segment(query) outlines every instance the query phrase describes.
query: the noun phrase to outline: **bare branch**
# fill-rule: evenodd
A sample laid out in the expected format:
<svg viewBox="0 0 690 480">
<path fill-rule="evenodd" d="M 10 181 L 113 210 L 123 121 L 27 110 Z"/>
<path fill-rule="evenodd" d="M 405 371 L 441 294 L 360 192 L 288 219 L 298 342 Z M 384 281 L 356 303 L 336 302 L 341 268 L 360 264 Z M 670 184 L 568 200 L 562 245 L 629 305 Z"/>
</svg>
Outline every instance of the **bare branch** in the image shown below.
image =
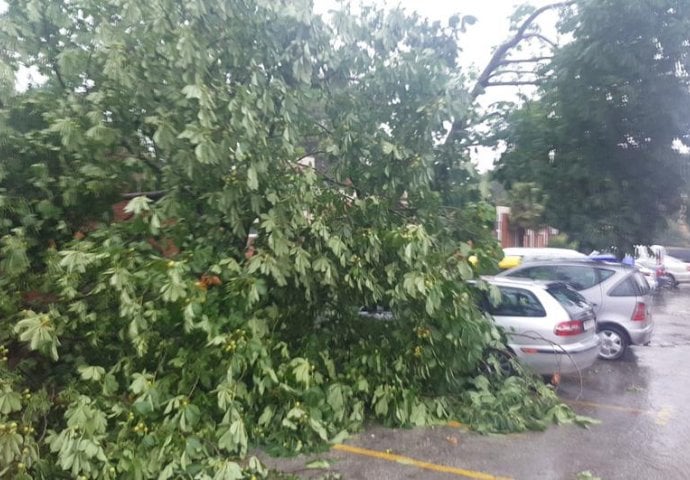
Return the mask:
<svg viewBox="0 0 690 480">
<path fill-rule="evenodd" d="M 533 38 L 535 38 L 549 45 L 553 48 L 557 48 L 557 44 L 550 39 L 541 34 L 534 32 L 530 33 L 526 33 L 522 38 L 522 40 Z"/>
<path fill-rule="evenodd" d="M 518 59 L 505 59 L 499 62 L 498 65 L 504 65 L 524 63 L 537 63 L 541 61 L 551 60 L 555 57 L 552 56 L 537 56 L 537 57 Z"/>
<path fill-rule="evenodd" d="M 484 84 L 487 86 L 513 86 L 530 85 L 534 86 L 539 85 L 544 82 L 538 80 L 517 80 L 513 81 L 491 81 Z"/>
<path fill-rule="evenodd" d="M 491 58 L 489 62 L 478 78 L 477 82 L 471 93 L 472 98 L 476 98 L 485 87 L 490 75 L 499 65 L 505 58 L 507 53 L 528 35 L 532 36 L 537 34 L 527 32 L 527 30 L 540 14 L 552 9 L 565 7 L 574 4 L 574 0 L 564 1 L 544 6 L 537 9 L 526 19 L 518 29 L 513 37 L 498 47 Z"/>
<path fill-rule="evenodd" d="M 121 193 L 121 197 L 125 199 L 132 199 L 141 196 L 145 196 L 151 199 L 155 200 L 160 198 L 168 192 L 164 190 L 158 190 L 156 191 L 149 191 L 133 192 L 129 192 Z"/>
<path fill-rule="evenodd" d="M 487 86 L 496 85 L 496 83 L 488 84 L 492 73 L 504 62 L 509 51 L 515 47 L 524 39 L 526 35 L 534 36 L 536 34 L 526 31 L 540 15 L 549 10 L 566 7 L 574 4 L 576 0 L 568 0 L 543 6 L 537 9 L 528 16 L 520 26 L 512 37 L 497 48 L 486 66 L 478 78 L 470 94 L 471 98 L 475 100 Z M 465 128 L 465 119 L 455 119 L 445 142 L 452 142 L 459 134 L 461 130 Z"/>
<path fill-rule="evenodd" d="M 502 70 L 497 70 L 491 73 L 489 77 L 489 79 L 494 78 L 501 75 L 507 74 L 532 75 L 537 75 L 535 74 L 537 73 L 526 70 L 509 69 L 506 69 Z"/>
<path fill-rule="evenodd" d="M 67 87 L 63 79 L 59 68 L 57 64 L 57 62 L 55 62 L 51 64 L 52 69 L 55 74 L 58 81 L 58 82 L 63 90 L 67 90 Z"/>
</svg>

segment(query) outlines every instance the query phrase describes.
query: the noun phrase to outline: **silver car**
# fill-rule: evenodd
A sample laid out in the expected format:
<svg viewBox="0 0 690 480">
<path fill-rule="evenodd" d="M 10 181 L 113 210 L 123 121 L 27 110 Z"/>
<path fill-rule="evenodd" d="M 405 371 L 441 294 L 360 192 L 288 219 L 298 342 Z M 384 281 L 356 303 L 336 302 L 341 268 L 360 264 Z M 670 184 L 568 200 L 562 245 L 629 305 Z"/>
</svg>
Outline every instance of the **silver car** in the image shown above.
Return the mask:
<svg viewBox="0 0 690 480">
<path fill-rule="evenodd" d="M 481 305 L 493 318 L 496 324 L 503 329 L 507 336 L 509 348 L 519 361 L 539 374 L 545 375 L 574 373 L 590 367 L 595 361 L 599 352 L 601 341 L 596 332 L 596 320 L 592 307 L 582 296 L 562 282 L 540 282 L 522 279 L 513 279 L 492 277 L 484 279 L 500 291 L 500 301 L 494 304 L 487 300 Z"/>
<path fill-rule="evenodd" d="M 598 330 L 602 339 L 600 357 L 609 360 L 619 359 L 625 352 L 629 345 L 643 345 L 650 342 L 654 326 L 651 310 L 651 290 L 643 275 L 636 268 L 617 263 L 586 260 L 562 261 L 531 262 L 501 273 L 496 277 L 537 279 L 567 282 L 593 304 L 598 321 Z"/>
</svg>

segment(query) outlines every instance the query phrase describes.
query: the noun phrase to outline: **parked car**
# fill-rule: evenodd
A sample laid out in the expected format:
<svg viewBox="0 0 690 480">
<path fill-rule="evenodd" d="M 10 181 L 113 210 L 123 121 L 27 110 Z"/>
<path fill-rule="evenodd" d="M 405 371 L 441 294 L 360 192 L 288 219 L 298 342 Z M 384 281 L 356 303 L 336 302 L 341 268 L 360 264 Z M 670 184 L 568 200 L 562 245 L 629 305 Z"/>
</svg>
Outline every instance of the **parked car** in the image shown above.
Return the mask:
<svg viewBox="0 0 690 480">
<path fill-rule="evenodd" d="M 574 260 L 569 261 L 555 260 L 556 261 L 533 262 L 501 273 L 496 277 L 540 279 L 566 282 L 593 304 L 597 318 L 597 329 L 602 339 L 600 357 L 609 360 L 619 359 L 630 345 L 644 345 L 650 342 L 654 326 L 651 310 L 651 289 L 641 272 L 635 267 L 618 263 L 587 260 L 580 261 Z"/>
<path fill-rule="evenodd" d="M 587 256 L 575 250 L 560 248 L 543 248 L 521 247 L 508 247 L 503 249 L 504 257 L 498 264 L 499 268 L 504 269 L 512 268 L 527 262 L 538 261 L 548 259 L 558 259 L 585 258 Z"/>
<path fill-rule="evenodd" d="M 659 286 L 658 276 L 663 274 L 655 268 L 649 268 L 640 264 L 636 264 L 633 256 L 627 255 L 619 262 L 628 265 L 634 265 L 644 276 L 652 291 L 655 292 Z M 618 263 L 619 261 L 618 257 L 615 254 L 595 251 L 589 254 L 588 258 L 597 261 Z"/>
<path fill-rule="evenodd" d="M 640 273 L 642 273 L 649 286 L 651 291 L 654 292 L 659 288 L 659 282 L 657 276 L 657 271 L 640 265 L 636 265 L 636 267 Z"/>
<path fill-rule="evenodd" d="M 667 288 L 675 288 L 678 284 L 675 276 L 667 271 L 666 264 L 666 259 L 667 255 L 665 247 L 659 245 L 645 246 L 635 246 L 635 265 L 641 268 L 646 268 L 654 271 L 658 289 Z"/>
<path fill-rule="evenodd" d="M 690 263 L 690 248 L 684 247 L 664 247 L 667 254 L 672 256 L 686 263 Z"/>
<path fill-rule="evenodd" d="M 521 363 L 541 375 L 552 375 L 557 372 L 563 374 L 574 373 L 590 367 L 595 361 L 600 350 L 601 340 L 596 333 L 596 318 L 592 307 L 583 296 L 562 282 L 543 282 L 521 279 L 491 277 L 486 279 L 488 283 L 496 287 L 501 293 L 500 302 L 492 304 L 488 299 L 482 302 L 482 306 L 493 318 L 497 326 L 501 327 L 507 336 L 509 349 Z"/>
<path fill-rule="evenodd" d="M 663 260 L 663 269 L 671 284 L 674 287 L 681 283 L 690 283 L 690 264 L 686 263 L 679 259 L 666 254 Z"/>
</svg>

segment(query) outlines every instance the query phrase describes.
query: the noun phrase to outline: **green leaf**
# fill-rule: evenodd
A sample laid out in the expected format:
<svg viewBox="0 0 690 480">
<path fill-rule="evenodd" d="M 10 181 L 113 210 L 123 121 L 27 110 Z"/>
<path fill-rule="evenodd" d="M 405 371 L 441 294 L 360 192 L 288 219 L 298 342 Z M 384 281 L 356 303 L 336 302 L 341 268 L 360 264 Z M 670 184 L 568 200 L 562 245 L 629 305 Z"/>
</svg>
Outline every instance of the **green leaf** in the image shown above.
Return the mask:
<svg viewBox="0 0 690 480">
<path fill-rule="evenodd" d="M 105 368 L 98 366 L 80 366 L 78 369 L 80 375 L 83 380 L 89 380 L 98 381 L 102 378 L 105 373 Z"/>
<path fill-rule="evenodd" d="M 248 187 L 252 190 L 257 190 L 259 186 L 258 180 L 257 173 L 254 167 L 250 167 L 247 172 L 247 183 Z"/>
<path fill-rule="evenodd" d="M 50 314 L 38 314 L 32 311 L 27 311 L 23 314 L 27 317 L 18 322 L 14 328 L 15 333 L 18 333 L 21 341 L 29 343 L 29 348 L 49 355 L 54 360 L 58 359 L 57 347 L 60 343 L 57 337 L 53 320 Z"/>
<path fill-rule="evenodd" d="M 152 200 L 145 196 L 137 196 L 128 202 L 124 209 L 125 212 L 135 214 L 133 215 L 138 215 L 144 212 L 147 212 L 151 210 L 150 205 Z"/>
<path fill-rule="evenodd" d="M 66 269 L 67 273 L 72 273 L 76 272 L 81 273 L 85 273 L 87 267 L 93 264 L 98 258 L 97 254 L 75 250 L 65 250 L 59 253 L 62 257 L 59 263 L 60 266 Z"/>
<path fill-rule="evenodd" d="M 306 387 L 308 387 L 311 380 L 311 368 L 310 364 L 307 359 L 301 358 L 294 358 L 290 364 L 291 365 L 293 374 L 297 382 L 302 383 Z"/>
<path fill-rule="evenodd" d="M 27 253 L 27 245 L 22 234 L 16 235 L 7 235 L 2 238 L 2 259 L 0 262 L 0 268 L 5 275 L 14 276 L 24 273 L 30 268 L 30 262 Z"/>
<path fill-rule="evenodd" d="M 7 415 L 13 412 L 22 410 L 21 395 L 18 393 L 13 391 L 8 387 L 4 387 L 0 394 L 0 414 Z"/>
<path fill-rule="evenodd" d="M 182 89 L 182 93 L 184 94 L 187 99 L 199 99 L 202 97 L 202 93 L 201 88 L 196 85 L 187 85 Z"/>
<path fill-rule="evenodd" d="M 217 470 L 214 476 L 213 475 L 213 480 L 239 480 L 245 478 L 242 469 L 238 463 L 227 460 L 223 460 Z"/>
<path fill-rule="evenodd" d="M 329 464 L 331 463 L 326 460 L 322 459 L 316 459 L 305 464 L 305 468 L 310 469 L 330 469 L 331 465 Z"/>
</svg>

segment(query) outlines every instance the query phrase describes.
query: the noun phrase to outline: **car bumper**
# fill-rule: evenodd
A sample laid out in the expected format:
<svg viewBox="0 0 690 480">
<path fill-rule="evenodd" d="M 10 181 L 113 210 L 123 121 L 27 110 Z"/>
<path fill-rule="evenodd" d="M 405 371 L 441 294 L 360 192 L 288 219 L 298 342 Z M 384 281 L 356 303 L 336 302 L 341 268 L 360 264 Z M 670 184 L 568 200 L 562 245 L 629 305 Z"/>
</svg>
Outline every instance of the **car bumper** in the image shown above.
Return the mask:
<svg viewBox="0 0 690 480">
<path fill-rule="evenodd" d="M 510 345 L 521 363 L 540 375 L 551 375 L 555 373 L 567 374 L 576 373 L 591 367 L 596 360 L 600 351 L 601 341 L 598 335 L 593 335 L 589 340 L 573 344 L 548 346 L 542 345 Z"/>
<path fill-rule="evenodd" d="M 632 345 L 644 345 L 650 343 L 654 327 L 654 325 L 651 321 L 647 326 L 637 329 L 629 328 L 628 331 Z"/>
</svg>

